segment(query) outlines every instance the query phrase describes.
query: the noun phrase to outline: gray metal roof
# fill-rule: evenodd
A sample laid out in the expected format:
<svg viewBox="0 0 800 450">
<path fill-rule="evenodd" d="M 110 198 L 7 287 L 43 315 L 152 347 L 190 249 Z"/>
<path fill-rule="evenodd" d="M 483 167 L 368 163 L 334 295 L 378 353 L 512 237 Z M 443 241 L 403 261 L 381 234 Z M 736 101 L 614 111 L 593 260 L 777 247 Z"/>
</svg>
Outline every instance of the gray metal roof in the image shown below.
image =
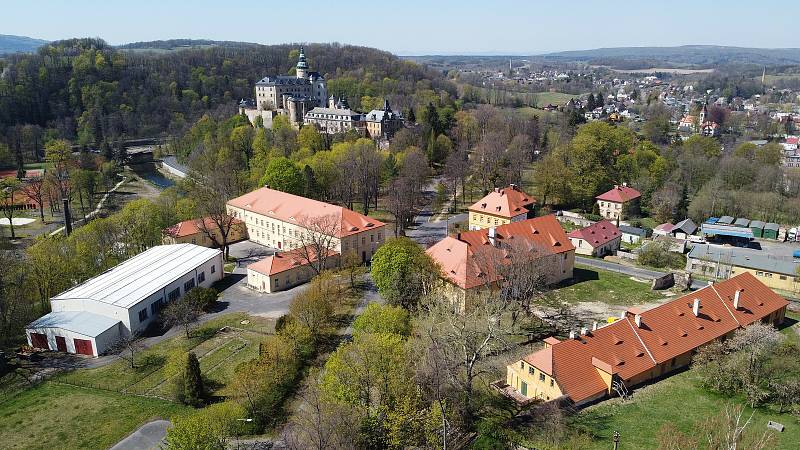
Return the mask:
<svg viewBox="0 0 800 450">
<path fill-rule="evenodd" d="M 728 215 L 724 216 L 721 216 L 717 222 L 719 224 L 731 224 L 734 222 L 734 218 L 731 216 L 726 216 Z"/>
<path fill-rule="evenodd" d="M 645 229 L 629 226 L 621 225 L 617 228 L 624 234 L 634 235 L 642 237 L 646 237 L 647 233 Z"/>
<path fill-rule="evenodd" d="M 778 257 L 773 255 L 766 251 L 746 248 L 720 246 L 705 244 L 696 244 L 689 252 L 688 257 L 727 265 L 731 265 L 782 274 L 791 276 L 795 276 L 797 267 L 800 266 L 800 262 L 790 257 Z"/>
<path fill-rule="evenodd" d="M 771 230 L 778 231 L 779 229 L 779 225 L 776 223 L 767 223 L 764 225 L 764 229 L 767 230 Z"/>
<path fill-rule="evenodd" d="M 689 218 L 687 218 L 677 223 L 671 231 L 674 233 L 676 230 L 680 230 L 689 235 L 694 234 L 697 229 L 697 225 Z"/>
<path fill-rule="evenodd" d="M 92 337 L 96 337 L 116 325 L 121 321 L 109 317 L 85 311 L 61 311 L 59 312 L 51 312 L 30 323 L 26 328 L 29 329 L 54 328 L 59 328 L 87 336 Z"/>
<path fill-rule="evenodd" d="M 750 220 L 746 218 L 737 218 L 734 223 L 734 225 L 744 227 L 748 227 L 750 223 Z"/>
<path fill-rule="evenodd" d="M 758 228 L 763 229 L 765 225 L 764 221 L 754 220 L 750 222 L 750 228 Z"/>
<path fill-rule="evenodd" d="M 127 260 L 99 275 L 52 298 L 52 301 L 71 299 L 84 299 L 126 308 L 131 307 L 197 267 L 220 254 L 220 250 L 203 247 L 191 244 L 173 244 L 153 247 Z"/>
<path fill-rule="evenodd" d="M 315 107 L 306 113 L 306 115 L 322 114 L 326 115 L 347 116 L 353 118 L 356 120 L 360 120 L 361 114 L 356 112 L 349 109 L 330 108 L 324 107 Z"/>
</svg>

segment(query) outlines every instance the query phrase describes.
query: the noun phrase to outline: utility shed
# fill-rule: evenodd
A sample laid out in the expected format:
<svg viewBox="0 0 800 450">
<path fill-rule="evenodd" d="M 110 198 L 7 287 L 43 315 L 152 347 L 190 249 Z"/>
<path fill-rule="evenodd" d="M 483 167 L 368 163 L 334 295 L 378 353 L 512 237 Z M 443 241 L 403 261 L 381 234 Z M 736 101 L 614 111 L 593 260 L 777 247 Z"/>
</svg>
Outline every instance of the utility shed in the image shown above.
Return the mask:
<svg viewBox="0 0 800 450">
<path fill-rule="evenodd" d="M 29 345 L 38 348 L 97 356 L 103 353 L 119 338 L 142 332 L 155 321 L 160 310 L 169 302 L 177 299 L 196 286 L 209 287 L 223 276 L 222 251 L 189 244 L 176 244 L 153 247 L 82 283 L 50 299 L 52 312 L 27 325 L 26 330 Z"/>
<path fill-rule="evenodd" d="M 775 223 L 769 223 L 765 224 L 762 237 L 768 239 L 773 239 L 777 240 L 779 231 L 779 225 Z"/>
<path fill-rule="evenodd" d="M 750 222 L 750 227 L 752 231 L 755 238 L 760 238 L 764 235 L 763 234 L 765 223 L 762 221 L 755 220 Z"/>
<path fill-rule="evenodd" d="M 734 220 L 735 219 L 731 216 L 723 216 L 719 218 L 719 219 L 716 223 L 716 224 L 721 225 L 729 225 L 733 224 Z"/>
<path fill-rule="evenodd" d="M 746 218 L 737 218 L 734 223 L 735 226 L 744 227 L 748 227 L 750 223 L 750 220 Z"/>
</svg>

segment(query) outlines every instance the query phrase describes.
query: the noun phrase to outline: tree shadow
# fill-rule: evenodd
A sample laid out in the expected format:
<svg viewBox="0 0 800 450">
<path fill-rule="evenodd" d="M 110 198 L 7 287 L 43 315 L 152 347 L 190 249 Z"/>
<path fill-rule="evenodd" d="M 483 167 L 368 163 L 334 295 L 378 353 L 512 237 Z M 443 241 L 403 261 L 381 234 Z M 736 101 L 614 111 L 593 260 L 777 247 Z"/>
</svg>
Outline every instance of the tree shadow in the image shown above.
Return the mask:
<svg viewBox="0 0 800 450">
<path fill-rule="evenodd" d="M 599 280 L 599 274 L 597 271 L 575 267 L 573 270 L 573 277 L 569 279 L 563 281 L 555 286 L 557 288 L 562 288 L 576 285 L 584 282 L 591 281 L 595 281 Z"/>
</svg>

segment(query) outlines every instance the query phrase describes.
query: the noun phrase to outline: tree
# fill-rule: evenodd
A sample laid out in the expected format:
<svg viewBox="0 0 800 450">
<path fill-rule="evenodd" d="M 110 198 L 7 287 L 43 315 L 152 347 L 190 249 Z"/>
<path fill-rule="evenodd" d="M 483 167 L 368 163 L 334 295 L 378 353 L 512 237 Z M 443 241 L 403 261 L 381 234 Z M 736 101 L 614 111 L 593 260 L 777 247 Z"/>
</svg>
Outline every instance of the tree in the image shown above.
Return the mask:
<svg viewBox="0 0 800 450">
<path fill-rule="evenodd" d="M 68 199 L 70 191 L 69 174 L 69 169 L 72 164 L 71 146 L 66 140 L 54 140 L 47 143 L 45 147 L 45 153 L 46 161 L 52 165 L 52 169 L 48 173 L 56 186 L 60 195 L 60 200 Z"/>
<path fill-rule="evenodd" d="M 315 126 L 311 125 L 301 127 L 297 138 L 299 147 L 308 149 L 315 153 L 325 149 L 325 142 Z"/>
<path fill-rule="evenodd" d="M 196 407 L 202 406 L 205 394 L 205 390 L 198 359 L 193 352 L 189 352 L 187 356 L 187 360 L 185 368 L 184 381 L 184 402 L 189 405 Z"/>
<path fill-rule="evenodd" d="M 184 296 L 167 304 L 161 315 L 163 321 L 169 326 L 179 326 L 183 327 L 187 339 L 191 338 L 191 331 L 202 312 L 202 306 L 191 297 Z"/>
<path fill-rule="evenodd" d="M 381 295 L 391 303 L 410 309 L 414 309 L 419 299 L 430 292 L 433 287 L 434 282 L 438 279 L 439 271 L 431 258 L 413 241 L 404 237 L 389 239 L 384 245 L 380 247 L 373 257 L 371 267 L 371 275 Z"/>
<path fill-rule="evenodd" d="M 185 415 L 172 418 L 172 426 L 167 429 L 166 441 L 169 448 L 176 450 L 226 450 L 229 437 L 241 435 L 245 417 L 245 412 L 240 406 L 233 402 L 223 402 L 214 404 L 202 409 L 197 410 Z"/>
<path fill-rule="evenodd" d="M 375 303 L 370 303 L 362 314 L 357 317 L 353 324 L 354 334 L 365 333 L 371 333 L 394 334 L 405 337 L 411 336 L 411 320 L 409 312 L 403 308 L 398 306 L 382 305 Z"/>
<path fill-rule="evenodd" d="M 340 218 L 333 214 L 328 215 L 314 216 L 305 215 L 297 218 L 300 229 L 299 234 L 295 236 L 299 242 L 300 247 L 296 249 L 301 259 L 318 275 L 329 268 L 329 263 L 342 233 L 342 224 Z"/>
<path fill-rule="evenodd" d="M 268 186 L 273 189 L 297 195 L 302 195 L 304 186 L 304 178 L 302 173 L 292 161 L 285 157 L 278 157 L 270 160 L 266 168 L 264 175 L 260 181 L 261 185 Z"/>
<path fill-rule="evenodd" d="M 299 396 L 303 403 L 304 407 L 291 417 L 284 434 L 288 447 L 293 450 L 303 450 L 307 449 L 322 450 L 334 450 L 347 447 L 351 443 L 352 423 L 353 418 L 349 408 L 327 399 L 320 384 L 318 371 L 312 371 L 307 377 L 312 381 L 301 391 Z"/>
<path fill-rule="evenodd" d="M 0 207 L 9 224 L 11 235 L 11 239 L 15 239 L 15 229 L 13 219 L 18 207 L 17 202 L 19 198 L 22 187 L 21 183 L 15 178 L 4 178 L 0 180 Z"/>
<path fill-rule="evenodd" d="M 194 303 L 201 311 L 209 311 L 215 304 L 219 295 L 216 289 L 212 288 L 208 288 L 197 286 L 192 288 L 187 292 L 185 294 L 184 298 L 186 302 Z"/>
<path fill-rule="evenodd" d="M 26 262 L 21 261 L 19 257 L 10 251 L 0 251 L 0 348 L 5 348 L 14 344 L 24 331 L 25 326 L 35 315 L 29 292 L 31 280 Z"/>
<path fill-rule="evenodd" d="M 297 323 L 308 329 L 316 339 L 326 333 L 332 321 L 333 313 L 333 306 L 329 298 L 329 293 L 322 289 L 319 283 L 312 282 L 305 290 L 298 293 L 292 300 L 289 306 L 289 316 Z"/>
<path fill-rule="evenodd" d="M 46 188 L 43 177 L 31 177 L 22 187 L 22 191 L 27 198 L 38 206 L 41 221 L 44 222 L 44 207 Z"/>
<path fill-rule="evenodd" d="M 129 335 L 121 337 L 109 348 L 109 353 L 113 354 L 117 353 L 120 358 L 128 363 L 131 369 L 136 369 L 136 357 L 141 350 L 144 349 L 144 345 L 138 333 L 133 333 Z"/>
</svg>

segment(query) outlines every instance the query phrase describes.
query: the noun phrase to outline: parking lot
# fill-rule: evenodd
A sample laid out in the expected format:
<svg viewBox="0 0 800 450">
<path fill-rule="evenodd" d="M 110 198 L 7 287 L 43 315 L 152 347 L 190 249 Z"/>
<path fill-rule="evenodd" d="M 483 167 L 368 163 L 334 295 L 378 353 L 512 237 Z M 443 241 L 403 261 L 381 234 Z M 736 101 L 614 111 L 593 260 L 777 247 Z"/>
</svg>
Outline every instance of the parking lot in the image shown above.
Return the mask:
<svg viewBox="0 0 800 450">
<path fill-rule="evenodd" d="M 769 240 L 757 239 L 754 241 L 761 245 L 761 251 L 769 252 L 771 256 L 786 258 L 792 258 L 795 251 L 800 250 L 800 243 L 796 242 L 780 242 Z"/>
</svg>

